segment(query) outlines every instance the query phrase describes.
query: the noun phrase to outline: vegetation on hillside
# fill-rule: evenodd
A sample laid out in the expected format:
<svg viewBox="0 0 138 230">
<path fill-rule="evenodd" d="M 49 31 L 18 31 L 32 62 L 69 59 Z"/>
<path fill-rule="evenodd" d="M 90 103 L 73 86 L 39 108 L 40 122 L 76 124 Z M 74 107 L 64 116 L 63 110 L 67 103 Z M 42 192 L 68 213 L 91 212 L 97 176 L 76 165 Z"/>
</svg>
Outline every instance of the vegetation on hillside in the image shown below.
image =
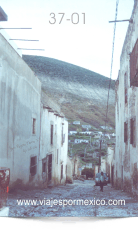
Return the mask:
<svg viewBox="0 0 138 230">
<path fill-rule="evenodd" d="M 57 103 L 60 105 L 62 111 L 65 115 L 67 119 L 72 120 L 78 120 L 83 123 L 91 124 L 93 127 L 98 128 L 101 126 L 105 125 L 107 104 L 107 99 L 109 83 L 109 78 L 106 77 L 84 68 L 61 61 L 54 59 L 45 57 L 29 55 L 23 55 L 23 58 L 30 67 L 35 73 L 38 77 L 42 83 L 42 88 L 47 95 Z M 111 80 L 111 86 L 108 111 L 107 125 L 114 128 L 115 124 L 115 112 L 114 93 L 115 81 Z M 78 131 L 83 131 L 81 127 L 78 127 Z M 72 126 L 72 130 L 76 130 L 74 126 Z"/>
</svg>

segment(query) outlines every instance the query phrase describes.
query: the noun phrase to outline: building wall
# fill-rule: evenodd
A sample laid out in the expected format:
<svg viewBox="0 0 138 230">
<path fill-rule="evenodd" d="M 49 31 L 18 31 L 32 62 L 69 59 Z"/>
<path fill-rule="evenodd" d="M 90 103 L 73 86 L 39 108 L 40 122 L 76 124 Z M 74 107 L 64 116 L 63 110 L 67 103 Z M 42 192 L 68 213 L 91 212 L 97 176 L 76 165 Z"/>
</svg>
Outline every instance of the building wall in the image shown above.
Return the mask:
<svg viewBox="0 0 138 230">
<path fill-rule="evenodd" d="M 98 173 L 98 167 L 99 166 L 95 165 L 94 170 L 94 175 L 96 178 L 96 174 Z"/>
<path fill-rule="evenodd" d="M 39 146 L 40 108 L 41 84 L 37 77 L 35 76 L 33 72 L 22 59 L 19 55 L 14 49 L 0 33 L 0 112 L 0 160 L 1 158 L 0 165 L 3 167 L 9 167 L 11 172 L 10 182 L 10 186 L 17 184 L 29 184 L 27 183 L 33 184 L 37 183 L 37 175 L 32 177 L 30 174 L 30 160 L 31 156 L 37 156 L 37 160 L 36 164 L 38 164 Z M 33 135 L 32 130 L 33 118 L 36 119 L 36 133 Z"/>
<path fill-rule="evenodd" d="M 73 167 L 71 159 L 70 159 L 68 155 L 67 160 L 67 181 L 68 181 L 72 182 L 73 180 L 72 167 Z"/>
<path fill-rule="evenodd" d="M 79 143 L 89 143 L 89 140 L 81 139 L 76 139 L 75 138 L 74 143 L 78 144 Z"/>
<path fill-rule="evenodd" d="M 116 115 L 116 140 L 115 163 L 115 179 L 116 183 L 115 186 L 121 188 L 123 187 L 125 190 L 132 191 L 134 183 L 133 182 L 133 178 L 134 168 L 137 168 L 138 156 L 137 151 L 138 153 L 138 129 L 136 128 L 136 136 L 135 134 L 136 140 L 136 146 L 132 145 L 130 140 L 131 132 L 131 128 L 130 119 L 136 116 L 136 127 L 138 126 L 138 112 L 137 108 L 138 104 L 138 87 L 130 85 L 130 62 L 131 54 L 138 38 L 138 29 L 137 25 L 138 17 L 138 1 L 136 0 L 134 6 L 131 19 L 133 19 L 133 23 L 129 23 L 129 24 L 121 56 L 120 61 L 120 68 L 118 80 L 116 82 L 116 107 L 115 111 Z M 124 140 L 124 136 L 126 132 L 124 129 L 124 122 L 128 123 L 127 124 L 127 128 L 128 136 L 126 143 Z M 127 102 L 125 102 L 125 87 L 127 90 Z"/>
<path fill-rule="evenodd" d="M 81 165 L 79 157 L 76 155 L 72 158 L 71 162 L 72 160 L 72 175 L 75 176 L 80 176 L 81 175 L 81 171 L 78 169 L 81 168 Z"/>
<path fill-rule="evenodd" d="M 65 183 L 66 179 L 68 143 L 68 123 L 67 121 L 61 112 L 59 106 L 55 103 L 45 94 L 41 91 L 41 83 L 33 72 L 23 60 L 20 55 L 7 39 L 0 33 L 0 166 L 10 168 L 10 188 L 18 188 L 42 186 L 46 187 L 50 183 L 54 184 Z M 51 125 L 53 125 L 53 143 L 51 143 Z M 51 109 L 46 108 L 47 105 L 51 105 Z M 52 171 L 50 168 L 52 164 Z"/>
<path fill-rule="evenodd" d="M 48 174 L 49 172 L 47 170 L 46 180 L 44 186 L 47 186 L 50 182 L 50 184 L 54 184 L 65 183 L 66 179 L 66 168 L 67 162 L 68 142 L 68 123 L 65 118 L 62 118 L 58 116 L 54 115 L 54 112 L 49 112 L 49 110 L 45 108 L 43 108 L 43 104 L 42 103 L 41 110 L 41 135 L 40 150 L 41 148 L 40 155 L 40 169 L 39 174 L 41 182 L 43 179 L 42 165 L 45 158 L 46 158 L 50 155 L 52 155 L 52 175 L 51 180 L 48 180 Z M 51 124 L 53 127 L 53 142 L 51 145 Z M 63 179 L 62 176 L 62 171 L 61 167 L 63 167 Z M 46 162 L 46 166 L 48 169 L 48 162 Z M 62 143 L 62 134 L 63 136 L 64 141 Z M 63 135 L 62 132 L 62 126 L 63 128 Z"/>
<path fill-rule="evenodd" d="M 110 181 L 113 185 L 114 175 L 113 169 L 114 165 L 114 160 L 115 150 L 114 146 L 108 146 L 107 150 L 106 165 L 106 172 L 108 175 Z"/>
</svg>

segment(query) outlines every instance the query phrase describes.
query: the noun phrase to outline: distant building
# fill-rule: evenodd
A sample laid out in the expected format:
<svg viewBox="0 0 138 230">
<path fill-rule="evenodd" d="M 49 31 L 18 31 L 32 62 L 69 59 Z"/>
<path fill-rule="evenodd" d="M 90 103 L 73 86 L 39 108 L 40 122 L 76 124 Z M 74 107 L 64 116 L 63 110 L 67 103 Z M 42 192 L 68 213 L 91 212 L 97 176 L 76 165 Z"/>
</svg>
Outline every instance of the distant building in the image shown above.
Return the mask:
<svg viewBox="0 0 138 230">
<path fill-rule="evenodd" d="M 93 133 L 90 131 L 86 131 L 84 132 L 78 132 L 81 134 L 87 135 L 91 135 Z"/>
<path fill-rule="evenodd" d="M 93 154 L 95 153 L 87 153 L 87 156 L 93 157 Z"/>
<path fill-rule="evenodd" d="M 75 139 L 74 142 L 75 144 L 82 143 L 89 143 L 89 140 L 83 139 Z"/>
<path fill-rule="evenodd" d="M 104 126 L 100 126 L 102 129 L 110 130 L 114 129 L 112 127 Z"/>
<path fill-rule="evenodd" d="M 77 131 L 69 131 L 69 135 L 73 135 L 77 134 Z"/>
<path fill-rule="evenodd" d="M 93 137 L 99 139 L 100 139 L 102 135 L 101 134 L 97 134 Z"/>
<path fill-rule="evenodd" d="M 108 137 L 110 140 L 110 134 L 103 134 L 103 136 Z"/>
<path fill-rule="evenodd" d="M 112 137 L 116 137 L 116 134 L 114 133 L 111 134 Z"/>
<path fill-rule="evenodd" d="M 102 132 L 98 132 L 99 135 L 102 135 Z"/>
<path fill-rule="evenodd" d="M 80 121 L 74 121 L 73 124 L 76 125 L 80 125 Z"/>
</svg>

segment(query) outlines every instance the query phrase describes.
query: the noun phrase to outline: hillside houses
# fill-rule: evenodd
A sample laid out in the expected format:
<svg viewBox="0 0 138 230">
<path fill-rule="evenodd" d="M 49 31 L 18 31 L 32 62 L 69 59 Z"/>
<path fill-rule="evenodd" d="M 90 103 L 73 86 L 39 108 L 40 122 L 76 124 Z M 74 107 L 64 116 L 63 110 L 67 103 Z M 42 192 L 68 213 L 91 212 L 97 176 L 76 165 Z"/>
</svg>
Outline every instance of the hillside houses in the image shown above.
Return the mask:
<svg viewBox="0 0 138 230">
<path fill-rule="evenodd" d="M 10 188 L 15 188 L 46 187 L 51 184 L 54 185 L 61 183 L 65 183 L 66 179 L 67 163 L 68 135 L 68 123 L 57 104 L 52 101 L 42 90 L 40 81 L 27 64 L 23 61 L 21 52 L 18 49 L 14 43 L 10 42 L 7 34 L 1 29 L 0 36 L 0 166 L 10 168 Z"/>
<path fill-rule="evenodd" d="M 84 143 L 89 143 L 89 140 L 85 139 L 75 139 L 74 142 L 75 144 Z"/>
<path fill-rule="evenodd" d="M 112 130 L 113 128 L 112 127 L 104 126 L 99 126 L 103 129 L 108 130 Z"/>
<path fill-rule="evenodd" d="M 73 121 L 73 124 L 76 125 L 80 125 L 80 121 Z"/>
<path fill-rule="evenodd" d="M 78 132 L 81 134 L 88 135 L 92 135 L 94 133 L 90 131 L 86 131 L 84 132 Z"/>
<path fill-rule="evenodd" d="M 69 135 L 73 135 L 77 134 L 77 131 L 69 131 Z"/>
<path fill-rule="evenodd" d="M 90 125 L 82 125 L 82 128 L 87 130 L 91 129 L 92 126 Z"/>
</svg>

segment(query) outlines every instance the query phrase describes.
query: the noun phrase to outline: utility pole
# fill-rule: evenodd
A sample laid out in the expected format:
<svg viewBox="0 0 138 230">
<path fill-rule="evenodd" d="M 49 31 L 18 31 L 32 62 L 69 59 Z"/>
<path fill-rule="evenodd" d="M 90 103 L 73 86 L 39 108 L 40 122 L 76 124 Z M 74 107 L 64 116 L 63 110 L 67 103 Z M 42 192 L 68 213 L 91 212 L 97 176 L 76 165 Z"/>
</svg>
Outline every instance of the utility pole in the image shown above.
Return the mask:
<svg viewBox="0 0 138 230">
<path fill-rule="evenodd" d="M 84 151 L 84 157 L 85 159 L 86 151 L 87 146 Z"/>
</svg>

